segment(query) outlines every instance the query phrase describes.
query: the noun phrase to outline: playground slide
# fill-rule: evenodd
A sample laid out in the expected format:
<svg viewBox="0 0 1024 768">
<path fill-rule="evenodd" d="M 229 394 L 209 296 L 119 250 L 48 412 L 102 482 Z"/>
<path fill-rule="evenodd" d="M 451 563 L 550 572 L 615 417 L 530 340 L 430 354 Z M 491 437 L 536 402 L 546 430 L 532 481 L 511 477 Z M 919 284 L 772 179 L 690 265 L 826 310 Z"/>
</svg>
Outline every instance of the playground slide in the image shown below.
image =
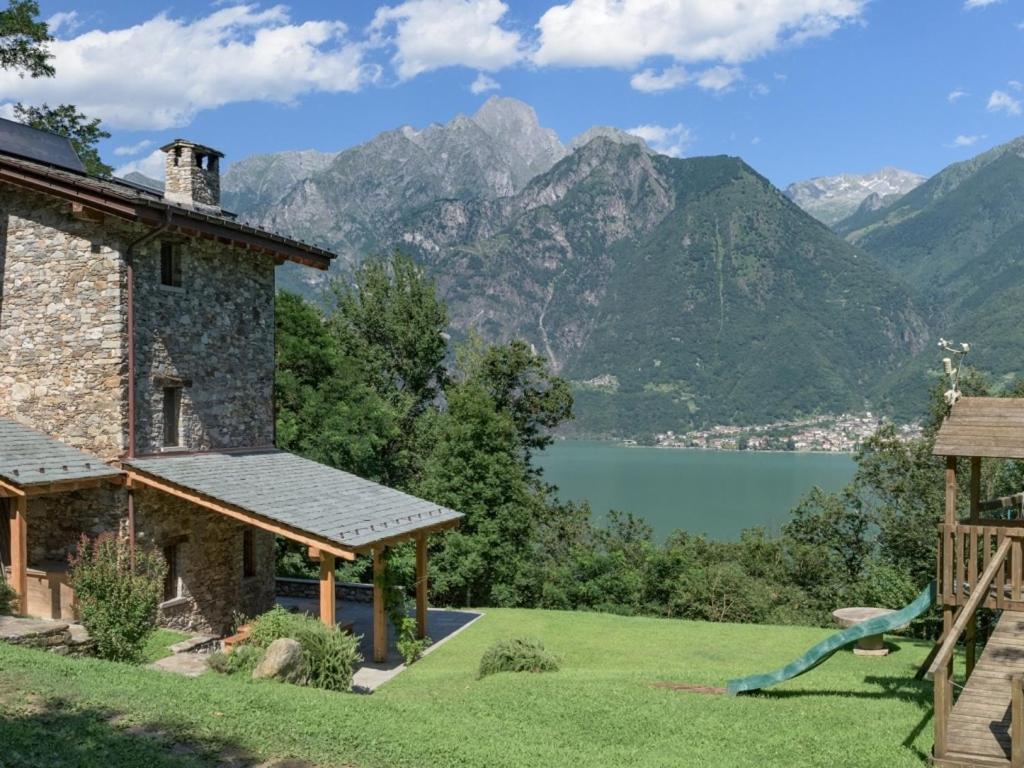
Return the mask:
<svg viewBox="0 0 1024 768">
<path fill-rule="evenodd" d="M 730 680 L 727 685 L 727 691 L 731 695 L 762 689 L 788 680 L 807 672 L 826 660 L 837 651 L 864 637 L 894 631 L 929 610 L 936 600 L 936 585 L 934 580 L 908 605 L 894 613 L 866 620 L 834 634 L 817 644 L 791 663 L 772 672 Z"/>
</svg>

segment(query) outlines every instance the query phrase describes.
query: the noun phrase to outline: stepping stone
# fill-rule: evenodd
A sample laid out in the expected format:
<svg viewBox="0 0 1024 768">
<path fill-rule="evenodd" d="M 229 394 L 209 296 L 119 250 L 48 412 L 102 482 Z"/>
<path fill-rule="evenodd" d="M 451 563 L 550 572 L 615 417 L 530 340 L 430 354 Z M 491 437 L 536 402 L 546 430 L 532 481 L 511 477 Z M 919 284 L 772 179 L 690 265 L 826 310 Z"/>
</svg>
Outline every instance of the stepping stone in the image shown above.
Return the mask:
<svg viewBox="0 0 1024 768">
<path fill-rule="evenodd" d="M 148 665 L 147 668 L 169 672 L 189 677 L 197 677 L 208 670 L 207 656 L 199 654 L 174 654 Z"/>
</svg>

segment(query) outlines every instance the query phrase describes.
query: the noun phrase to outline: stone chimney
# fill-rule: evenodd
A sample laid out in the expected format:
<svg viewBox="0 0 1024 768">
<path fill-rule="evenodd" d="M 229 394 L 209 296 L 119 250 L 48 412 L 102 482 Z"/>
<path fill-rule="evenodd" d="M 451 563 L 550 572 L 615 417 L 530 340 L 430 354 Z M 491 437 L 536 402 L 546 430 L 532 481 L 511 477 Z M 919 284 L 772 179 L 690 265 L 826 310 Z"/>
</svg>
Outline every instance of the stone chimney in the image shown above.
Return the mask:
<svg viewBox="0 0 1024 768">
<path fill-rule="evenodd" d="M 220 212 L 220 184 L 219 161 L 223 154 L 217 150 L 182 139 L 177 139 L 160 148 L 166 153 L 166 166 L 165 199 L 169 202 L 184 206 Z"/>
</svg>

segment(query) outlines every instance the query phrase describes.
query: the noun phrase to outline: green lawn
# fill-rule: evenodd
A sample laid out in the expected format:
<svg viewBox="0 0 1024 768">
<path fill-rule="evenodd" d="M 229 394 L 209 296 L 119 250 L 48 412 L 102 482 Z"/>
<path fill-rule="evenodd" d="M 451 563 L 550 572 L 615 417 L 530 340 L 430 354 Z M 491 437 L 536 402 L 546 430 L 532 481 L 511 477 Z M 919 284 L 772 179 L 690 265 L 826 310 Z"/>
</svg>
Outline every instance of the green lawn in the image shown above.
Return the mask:
<svg viewBox="0 0 1024 768">
<path fill-rule="evenodd" d="M 930 684 L 913 681 L 913 673 L 928 651 L 926 644 L 904 640 L 889 658 L 862 658 L 843 651 L 819 668 L 764 695 L 735 698 L 654 688 L 652 682 L 670 681 L 719 686 L 729 677 L 767 670 L 790 660 L 828 633 L 814 628 L 724 625 L 580 613 L 492 610 L 482 619 L 371 696 L 349 695 L 208 675 L 193 680 L 94 660 L 77 660 L 0 645 L 0 766 L 186 766 L 253 763 L 271 757 L 303 758 L 317 765 L 375 767 L 506 766 L 544 768 L 595 766 L 920 766 L 931 745 Z M 543 675 L 502 673 L 479 681 L 474 677 L 481 654 L 493 640 L 514 635 L 537 636 L 562 659 L 562 671 Z"/>
<path fill-rule="evenodd" d="M 151 663 L 171 655 L 170 646 L 175 644 L 189 637 L 187 633 L 164 629 L 158 629 L 148 639 L 143 651 L 143 663 Z"/>
</svg>

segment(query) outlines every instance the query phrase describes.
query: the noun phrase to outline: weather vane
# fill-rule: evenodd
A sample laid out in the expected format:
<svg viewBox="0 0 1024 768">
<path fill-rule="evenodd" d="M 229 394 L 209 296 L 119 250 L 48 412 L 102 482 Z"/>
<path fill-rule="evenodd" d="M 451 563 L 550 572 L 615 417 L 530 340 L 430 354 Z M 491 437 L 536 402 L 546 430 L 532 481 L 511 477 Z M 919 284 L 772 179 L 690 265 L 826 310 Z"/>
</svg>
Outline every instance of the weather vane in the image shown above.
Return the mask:
<svg viewBox="0 0 1024 768">
<path fill-rule="evenodd" d="M 939 348 L 944 351 L 950 353 L 950 357 L 943 357 L 943 365 L 944 373 L 949 379 L 950 387 L 944 394 L 944 398 L 948 406 L 952 407 L 962 394 L 959 388 L 959 380 L 964 358 L 970 351 L 970 344 L 962 343 L 958 346 L 951 341 L 941 338 L 937 341 Z"/>
</svg>

